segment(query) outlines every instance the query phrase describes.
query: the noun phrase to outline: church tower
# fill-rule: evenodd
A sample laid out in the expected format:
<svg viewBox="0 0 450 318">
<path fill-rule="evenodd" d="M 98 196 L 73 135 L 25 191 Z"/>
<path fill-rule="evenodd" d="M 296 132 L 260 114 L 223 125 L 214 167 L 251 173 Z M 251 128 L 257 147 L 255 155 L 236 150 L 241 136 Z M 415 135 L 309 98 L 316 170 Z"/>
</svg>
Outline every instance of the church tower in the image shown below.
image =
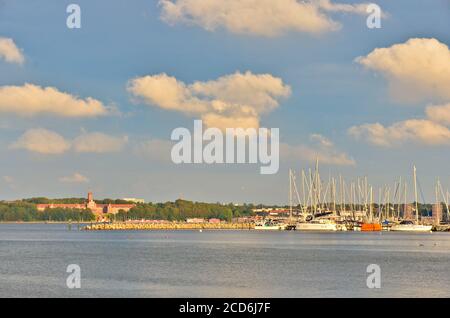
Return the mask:
<svg viewBox="0 0 450 318">
<path fill-rule="evenodd" d="M 92 192 L 88 192 L 88 196 L 87 199 L 88 203 L 92 202 L 93 200 L 93 193 Z"/>
</svg>

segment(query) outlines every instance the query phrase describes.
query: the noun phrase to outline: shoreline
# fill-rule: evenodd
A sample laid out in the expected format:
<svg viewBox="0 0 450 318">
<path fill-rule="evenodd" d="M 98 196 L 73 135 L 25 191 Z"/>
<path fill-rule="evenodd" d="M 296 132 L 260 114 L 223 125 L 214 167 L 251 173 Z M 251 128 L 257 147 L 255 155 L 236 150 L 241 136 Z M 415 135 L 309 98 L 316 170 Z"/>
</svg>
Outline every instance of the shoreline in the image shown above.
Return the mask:
<svg viewBox="0 0 450 318">
<path fill-rule="evenodd" d="M 88 224 L 93 223 L 95 222 L 90 222 L 88 221 L 84 222 L 58 221 L 0 221 L 0 224 Z"/>
<path fill-rule="evenodd" d="M 57 224 L 71 226 L 78 226 L 79 230 L 86 231 L 147 231 L 170 230 L 247 230 L 245 231 L 255 230 L 253 223 L 197 223 L 175 222 L 152 223 L 146 222 L 114 222 L 110 223 L 92 222 L 81 222 L 59 221 L 29 221 L 25 222 L 21 221 L 0 221 L 0 224 L 24 224 Z M 432 232 L 450 233 L 450 225 L 440 225 L 433 228 Z M 284 231 L 280 229 L 279 231 Z"/>
<path fill-rule="evenodd" d="M 206 230 L 254 230 L 254 225 L 251 223 L 181 223 L 177 222 L 157 223 L 130 223 L 119 222 L 115 223 L 101 223 L 93 224 L 85 226 L 82 230 L 91 231 L 95 231 L 136 230 Z"/>
</svg>

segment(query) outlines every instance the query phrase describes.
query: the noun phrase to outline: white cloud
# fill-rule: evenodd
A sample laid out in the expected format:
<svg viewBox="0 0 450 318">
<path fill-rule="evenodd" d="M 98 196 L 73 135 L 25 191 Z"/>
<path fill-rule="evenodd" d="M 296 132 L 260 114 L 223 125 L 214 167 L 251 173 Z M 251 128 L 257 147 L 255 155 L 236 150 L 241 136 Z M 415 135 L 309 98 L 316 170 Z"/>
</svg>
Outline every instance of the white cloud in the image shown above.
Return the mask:
<svg viewBox="0 0 450 318">
<path fill-rule="evenodd" d="M 280 143 L 280 154 L 282 158 L 287 161 L 300 161 L 315 162 L 317 158 L 322 164 L 334 165 L 351 166 L 356 164 L 355 160 L 345 153 L 337 149 L 333 143 L 330 140 L 323 136 L 318 134 L 313 134 L 310 136 L 311 144 L 290 145 L 285 143 Z"/>
<path fill-rule="evenodd" d="M 171 157 L 171 150 L 174 142 L 166 140 L 158 139 L 151 139 L 139 142 L 134 146 L 133 151 L 136 154 L 144 158 L 156 161 L 163 162 L 172 162 Z"/>
<path fill-rule="evenodd" d="M 329 140 L 329 139 L 322 135 L 318 134 L 311 134 L 310 137 L 311 140 L 319 143 L 320 146 L 325 147 L 331 147 L 335 145 Z"/>
<path fill-rule="evenodd" d="M 387 48 L 377 48 L 366 56 L 357 58 L 356 61 L 367 68 L 377 71 L 384 75 L 388 80 L 392 96 L 396 99 L 403 102 L 411 102 L 425 100 L 450 100 L 450 51 L 447 45 L 433 38 L 413 38 L 404 43 L 396 44 Z"/>
<path fill-rule="evenodd" d="M 433 121 L 442 123 L 443 124 L 450 125 L 450 103 L 446 103 L 448 104 L 440 105 L 431 105 L 426 108 L 426 113 L 428 118 Z"/>
<path fill-rule="evenodd" d="M 128 141 L 128 136 L 117 137 L 98 132 L 84 133 L 72 140 L 65 139 L 64 137 L 55 132 L 45 129 L 39 128 L 37 129 L 29 129 L 13 143 L 10 145 L 9 149 L 23 149 L 32 152 L 44 154 L 61 154 L 71 150 L 75 152 L 86 153 L 98 153 L 117 152 L 121 150 Z"/>
<path fill-rule="evenodd" d="M 229 115 L 224 115 L 213 113 L 208 113 L 202 116 L 204 123 L 207 127 L 214 127 L 224 131 L 228 128 L 255 128 L 259 127 L 259 120 L 258 116 L 239 115 L 235 116 Z"/>
<path fill-rule="evenodd" d="M 59 181 L 65 183 L 87 183 L 91 180 L 85 176 L 77 172 L 76 171 L 73 175 L 67 176 L 66 176 L 59 178 Z"/>
<path fill-rule="evenodd" d="M 421 119 L 412 119 L 398 122 L 386 127 L 379 123 L 369 124 L 365 124 L 358 126 L 354 126 L 349 129 L 349 134 L 357 139 L 361 139 L 378 146 L 389 147 L 399 145 L 405 142 L 419 143 L 429 145 L 450 145 L 450 130 L 446 127 L 429 120 Z"/>
<path fill-rule="evenodd" d="M 318 6 L 323 10 L 333 12 L 338 12 L 351 13 L 363 15 L 367 15 L 367 8 L 370 3 L 350 4 L 334 3 L 329 0 L 318 0 Z"/>
<path fill-rule="evenodd" d="M 4 59 L 6 62 L 11 63 L 22 64 L 26 61 L 21 51 L 16 45 L 12 39 L 8 38 L 0 37 L 0 59 Z"/>
<path fill-rule="evenodd" d="M 73 150 L 76 152 L 102 153 L 113 152 L 117 152 L 121 150 L 128 141 L 128 136 L 116 137 L 108 135 L 103 133 L 97 132 L 92 132 L 90 133 L 84 133 L 73 140 Z"/>
<path fill-rule="evenodd" d="M 197 25 L 209 31 L 213 31 L 219 28 L 223 28 L 232 33 L 262 36 L 276 36 L 290 31 L 312 33 L 319 33 L 337 30 L 341 27 L 339 23 L 331 19 L 326 12 L 342 12 L 364 14 L 367 4 L 352 5 L 348 4 L 336 4 L 326 0 L 303 1 L 291 0 L 229 0 L 225 1 L 219 0 L 160 0 L 161 12 L 161 19 L 171 25 L 178 23 L 183 23 L 189 25 Z"/>
<path fill-rule="evenodd" d="M 42 87 L 32 84 L 26 84 L 22 86 L 0 86 L 0 112 L 8 113 L 12 113 L 23 116 L 31 116 L 41 114 L 51 114 L 64 117 L 91 117 L 108 114 L 108 109 L 101 102 L 90 97 L 83 99 L 77 97 L 60 91 L 53 87 Z"/>
<path fill-rule="evenodd" d="M 229 128 L 242 127 L 240 128 L 258 127 L 260 116 L 273 110 L 279 106 L 279 99 L 288 97 L 291 92 L 290 87 L 284 84 L 282 80 L 269 74 L 254 74 L 250 72 L 242 73 L 237 72 L 231 75 L 224 76 L 214 80 L 203 82 L 198 82 L 188 85 L 176 79 L 165 74 L 160 74 L 133 79 L 128 84 L 128 90 L 133 96 L 141 99 L 146 103 L 165 109 L 178 111 L 190 115 L 199 115 L 209 127 Z"/>
<path fill-rule="evenodd" d="M 24 149 L 29 151 L 38 153 L 43 154 L 62 154 L 70 148 L 70 142 L 66 140 L 60 135 L 52 131 L 46 129 L 38 128 L 36 129 L 31 129 L 26 131 L 17 141 L 10 145 L 10 149 Z"/>
</svg>

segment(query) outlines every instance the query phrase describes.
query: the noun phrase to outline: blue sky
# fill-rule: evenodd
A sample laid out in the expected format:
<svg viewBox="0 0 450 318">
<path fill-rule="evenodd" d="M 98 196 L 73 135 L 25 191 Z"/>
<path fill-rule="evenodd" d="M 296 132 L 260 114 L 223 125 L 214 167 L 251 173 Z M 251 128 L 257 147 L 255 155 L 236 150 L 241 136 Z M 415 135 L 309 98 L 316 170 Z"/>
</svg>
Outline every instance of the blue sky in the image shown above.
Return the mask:
<svg viewBox="0 0 450 318">
<path fill-rule="evenodd" d="M 281 142 L 295 147 L 299 145 L 320 151 L 311 139 L 311 134 L 319 134 L 334 144 L 323 155 L 345 154 L 354 164 L 340 164 L 323 162 L 321 167 L 324 178 L 331 172 L 350 178 L 367 175 L 376 188 L 383 184 L 392 184 L 399 175 L 410 177 L 412 163 L 417 164 L 421 185 L 428 201 L 433 200 L 433 188 L 436 176 L 440 176 L 445 187 L 450 186 L 449 160 L 450 156 L 450 139 L 432 143 L 401 140 L 387 147 L 348 134 L 349 127 L 378 123 L 386 127 L 409 119 L 422 119 L 427 105 L 445 105 L 450 101 L 441 96 L 433 96 L 404 103 L 394 99 L 389 89 L 390 79 L 382 70 L 366 67 L 354 60 L 360 56 L 366 56 L 377 48 L 388 48 L 415 38 L 435 39 L 443 45 L 450 46 L 450 2 L 443 0 L 422 1 L 416 0 L 380 1 L 375 2 L 389 15 L 382 19 L 382 29 L 369 29 L 366 25 L 366 15 L 347 12 L 324 12 L 328 18 L 340 24 L 341 29 L 318 34 L 292 28 L 275 36 L 234 32 L 222 24 L 209 31 L 200 23 L 189 23 L 180 20 L 172 25 L 161 19 L 163 7 L 153 0 L 125 1 L 49 1 L 2 0 L 0 4 L 0 37 L 12 39 L 25 58 L 24 64 L 12 63 L 0 59 L 0 86 L 22 86 L 27 83 L 45 87 L 50 87 L 84 100 L 89 97 L 116 108 L 116 113 L 105 116 L 85 117 L 56 116 L 51 113 L 23 116 L 11 111 L 0 112 L 0 198 L 7 199 L 36 196 L 58 197 L 82 196 L 91 189 L 97 197 L 141 197 L 151 201 L 173 200 L 179 197 L 200 201 L 286 203 L 288 184 L 287 168 L 299 169 L 313 166 L 312 160 L 301 155 L 283 160 L 277 175 L 259 175 L 259 165 L 208 166 L 176 165 L 164 160 L 165 147 L 152 146 L 150 156 L 140 152 L 149 140 L 168 141 L 172 130 L 177 127 L 192 128 L 195 116 L 134 100 L 126 86 L 131 79 L 165 73 L 184 83 L 212 81 L 233 73 L 271 74 L 290 87 L 292 93 L 286 98 L 280 98 L 275 109 L 258 117 L 261 127 L 280 127 Z M 65 151 L 58 154 L 47 154 L 11 146 L 27 131 L 36 128 L 47 129 L 70 141 L 86 133 L 98 132 L 127 142 L 112 151 L 92 152 Z M 73 30 L 66 27 L 66 6 L 76 2 L 81 8 L 82 29 Z M 86 177 L 68 182 L 62 181 L 76 174 Z M 337 3 L 357 4 L 361 2 L 343 0 Z"/>
</svg>

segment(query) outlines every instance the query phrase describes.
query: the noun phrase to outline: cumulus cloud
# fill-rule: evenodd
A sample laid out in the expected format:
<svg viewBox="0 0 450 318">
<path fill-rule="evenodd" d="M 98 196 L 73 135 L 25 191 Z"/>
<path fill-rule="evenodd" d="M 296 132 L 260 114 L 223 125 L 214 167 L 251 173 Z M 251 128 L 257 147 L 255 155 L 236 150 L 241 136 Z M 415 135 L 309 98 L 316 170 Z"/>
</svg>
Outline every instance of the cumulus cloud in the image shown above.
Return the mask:
<svg viewBox="0 0 450 318">
<path fill-rule="evenodd" d="M 42 87 L 32 84 L 26 84 L 22 86 L 0 86 L 0 112 L 8 113 L 12 113 L 23 116 L 31 116 L 41 114 L 50 114 L 65 117 L 91 117 L 108 114 L 108 108 L 99 101 L 90 97 L 85 99 L 81 99 L 68 93 L 62 92 L 53 87 Z"/>
<path fill-rule="evenodd" d="M 450 129 L 444 126 L 429 120 L 421 119 L 411 119 L 409 120 L 401 121 L 386 127 L 379 123 L 369 124 L 365 124 L 358 126 L 354 126 L 349 129 L 349 134 L 357 139 L 361 139 L 378 146 L 387 147 L 395 146 L 405 142 L 419 143 L 429 145 L 450 145 Z"/>
<path fill-rule="evenodd" d="M 26 61 L 21 51 L 16 45 L 12 39 L 8 38 L 0 37 L 0 59 L 4 59 L 6 62 L 11 63 L 22 64 Z"/>
<path fill-rule="evenodd" d="M 135 97 L 139 98 L 144 102 L 164 109 L 178 111 L 193 116 L 200 116 L 208 127 L 229 128 L 242 127 L 240 128 L 258 127 L 260 116 L 273 110 L 279 106 L 279 99 L 288 97 L 291 93 L 290 87 L 284 84 L 282 80 L 269 74 L 253 74 L 249 72 L 243 73 L 237 72 L 231 75 L 224 76 L 214 80 L 203 82 L 198 82 L 188 85 L 164 73 L 151 76 L 140 77 L 129 81 L 127 90 Z"/>
<path fill-rule="evenodd" d="M 91 180 L 85 176 L 77 172 L 76 171 L 73 175 L 67 176 L 66 176 L 59 178 L 59 181 L 65 183 L 87 183 Z"/>
<path fill-rule="evenodd" d="M 355 160 L 345 153 L 337 149 L 333 143 L 330 140 L 323 136 L 318 134 L 312 134 L 310 138 L 311 143 L 307 144 L 292 145 L 285 143 L 280 143 L 280 156 L 285 160 L 315 162 L 317 158 L 322 164 L 334 165 L 351 166 L 356 164 Z"/>
<path fill-rule="evenodd" d="M 336 4 L 328 0 L 299 1 L 295 0 L 229 0 L 225 1 L 217 0 L 160 0 L 161 12 L 161 19 L 171 25 L 178 23 L 200 26 L 208 31 L 213 31 L 219 28 L 223 28 L 232 33 L 262 36 L 276 36 L 290 31 L 312 33 L 322 33 L 339 29 L 341 25 L 328 16 L 326 12 L 343 12 L 361 14 L 365 13 L 367 4 L 352 5 L 348 4 Z"/>
<path fill-rule="evenodd" d="M 17 141 L 10 145 L 10 149 L 24 149 L 29 151 L 38 153 L 43 154 L 62 154 L 70 148 L 70 142 L 65 139 L 60 135 L 52 131 L 46 129 L 40 128 L 35 129 L 31 129 L 25 132 Z"/>
<path fill-rule="evenodd" d="M 334 145 L 329 139 L 322 135 L 318 134 L 311 134 L 310 137 L 311 140 L 317 142 L 320 146 L 325 147 L 331 147 Z"/>
<path fill-rule="evenodd" d="M 353 13 L 363 15 L 367 15 L 367 7 L 368 7 L 370 3 L 350 4 L 334 3 L 329 0 L 318 0 L 317 3 L 318 3 L 318 7 L 325 11 L 336 12 Z"/>
<path fill-rule="evenodd" d="M 377 71 L 384 75 L 388 80 L 392 96 L 396 99 L 403 102 L 411 102 L 425 100 L 450 100 L 450 51 L 447 45 L 433 38 L 413 38 L 404 43 L 396 44 L 387 48 L 378 48 L 374 50 L 366 56 L 358 57 L 356 61 L 369 69 Z"/>
<path fill-rule="evenodd" d="M 69 140 L 57 133 L 43 128 L 36 129 L 29 129 L 13 143 L 10 145 L 10 149 L 23 149 L 32 152 L 44 154 L 61 154 L 71 150 L 75 152 L 86 153 L 99 153 L 116 152 L 121 150 L 128 140 L 128 136 L 119 137 L 111 136 L 103 133 L 97 132 L 84 133 L 72 140 Z"/>
<path fill-rule="evenodd" d="M 76 152 L 103 153 L 112 152 L 117 152 L 121 150 L 128 141 L 128 136 L 119 137 L 111 136 L 103 133 L 97 132 L 92 132 L 90 133 L 84 133 L 73 140 L 73 150 Z"/>
<path fill-rule="evenodd" d="M 161 162 L 171 162 L 171 150 L 175 142 L 166 140 L 158 139 L 148 139 L 150 140 L 141 141 L 135 144 L 133 149 L 133 153 L 144 158 Z"/>
<path fill-rule="evenodd" d="M 443 124 L 450 125 L 450 103 L 446 103 L 448 104 L 440 105 L 431 105 L 426 108 L 426 114 L 429 119 L 433 121 L 442 123 Z"/>
</svg>

